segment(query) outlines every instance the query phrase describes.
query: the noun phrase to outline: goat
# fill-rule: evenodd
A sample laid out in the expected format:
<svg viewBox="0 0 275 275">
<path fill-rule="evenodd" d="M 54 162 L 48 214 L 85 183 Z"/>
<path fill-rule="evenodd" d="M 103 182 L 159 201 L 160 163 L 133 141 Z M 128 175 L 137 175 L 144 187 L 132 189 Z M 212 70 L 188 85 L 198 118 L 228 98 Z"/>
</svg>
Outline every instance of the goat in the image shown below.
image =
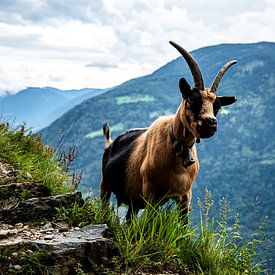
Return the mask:
<svg viewBox="0 0 275 275">
<path fill-rule="evenodd" d="M 126 216 L 126 220 L 130 220 L 131 214 L 135 214 L 145 206 L 144 200 L 149 200 L 165 202 L 169 199 L 174 199 L 179 203 L 184 215 L 188 214 L 192 193 L 192 185 L 199 172 L 199 163 L 194 142 L 213 136 L 217 129 L 217 121 L 216 116 L 221 106 L 230 105 L 236 101 L 235 96 L 217 96 L 216 93 L 220 82 L 226 71 L 238 61 L 233 60 L 225 64 L 217 74 L 210 88 L 204 88 L 203 76 L 198 65 L 190 53 L 174 42 L 168 42 L 176 48 L 186 61 L 191 71 L 194 82 L 194 89 L 190 86 L 184 78 L 179 79 L 179 88 L 182 96 L 182 100 L 175 114 L 158 118 L 148 128 L 132 129 L 125 132 L 112 141 L 108 123 L 104 124 L 103 129 L 105 140 L 105 149 L 102 161 L 102 177 L 100 187 L 101 199 L 108 204 L 112 192 L 116 195 L 118 206 L 123 203 L 129 206 Z"/>
</svg>

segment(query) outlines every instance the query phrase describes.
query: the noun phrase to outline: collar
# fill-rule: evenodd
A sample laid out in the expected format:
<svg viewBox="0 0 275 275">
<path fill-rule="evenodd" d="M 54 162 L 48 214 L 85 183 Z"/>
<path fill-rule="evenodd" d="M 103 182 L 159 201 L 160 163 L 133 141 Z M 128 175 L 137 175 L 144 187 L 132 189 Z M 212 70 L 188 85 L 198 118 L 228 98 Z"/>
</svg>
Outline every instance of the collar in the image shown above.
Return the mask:
<svg viewBox="0 0 275 275">
<path fill-rule="evenodd" d="M 182 158 L 182 166 L 185 168 L 195 163 L 195 160 L 192 153 L 191 149 L 195 143 L 195 140 L 194 142 L 191 146 L 187 146 L 185 145 L 183 140 L 178 140 L 176 138 L 174 134 L 172 125 L 171 124 L 169 131 L 170 140 L 172 144 L 173 150 L 175 151 L 176 155 Z M 183 139 L 185 138 L 185 135 L 183 130 Z"/>
</svg>

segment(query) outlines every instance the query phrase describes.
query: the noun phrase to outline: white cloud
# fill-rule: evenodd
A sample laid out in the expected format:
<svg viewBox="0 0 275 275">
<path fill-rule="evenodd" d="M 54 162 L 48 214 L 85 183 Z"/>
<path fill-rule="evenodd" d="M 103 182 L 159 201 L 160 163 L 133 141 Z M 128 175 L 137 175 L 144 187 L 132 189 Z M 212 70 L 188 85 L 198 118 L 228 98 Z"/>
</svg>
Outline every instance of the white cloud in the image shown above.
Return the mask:
<svg viewBox="0 0 275 275">
<path fill-rule="evenodd" d="M 105 87 L 116 85 L 131 78 L 151 72 L 179 55 L 167 42 L 173 40 L 190 50 L 209 45 L 230 42 L 239 42 L 275 41 L 275 20 L 273 19 L 275 10 L 275 0 L 234 0 L 228 1 L 210 0 L 146 0 L 121 1 L 111 0 L 82 0 L 75 2 L 68 0 L 64 1 L 48 0 L 18 0 L 14 1 L 2 0 L 0 4 L 0 92 L 7 90 L 14 91 L 29 86 L 53 86 L 60 88 Z"/>
</svg>

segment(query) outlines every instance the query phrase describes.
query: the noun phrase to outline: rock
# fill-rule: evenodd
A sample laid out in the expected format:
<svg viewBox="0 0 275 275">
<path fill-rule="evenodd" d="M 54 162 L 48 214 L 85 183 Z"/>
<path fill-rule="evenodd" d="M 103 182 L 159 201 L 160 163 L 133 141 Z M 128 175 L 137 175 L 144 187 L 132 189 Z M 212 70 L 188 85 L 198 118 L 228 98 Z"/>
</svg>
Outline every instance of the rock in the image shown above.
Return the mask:
<svg viewBox="0 0 275 275">
<path fill-rule="evenodd" d="M 81 205 L 84 203 L 80 192 L 76 192 L 74 193 L 70 193 L 62 195 L 52 196 L 40 198 L 34 198 L 19 202 L 20 203 L 11 209 L 0 209 L 0 220 L 6 223 L 14 224 L 20 222 L 24 222 L 35 221 L 43 219 L 51 219 L 55 214 L 58 208 L 63 207 L 67 207 L 76 203 Z"/>
<path fill-rule="evenodd" d="M 9 197 L 10 198 L 0 200 L 0 209 L 4 209 L 8 210 L 14 208 L 19 204 L 20 200 L 17 198 L 13 196 Z"/>
<path fill-rule="evenodd" d="M 21 270 L 23 268 L 19 265 L 14 265 L 13 268 L 15 270 Z"/>
<path fill-rule="evenodd" d="M 24 224 L 23 226 L 23 223 L 16 223 L 15 226 L 17 229 L 23 228 Z"/>
<path fill-rule="evenodd" d="M 108 228 L 106 225 L 88 225 L 79 229 L 67 232 L 66 235 L 61 232 L 54 235 L 50 235 L 43 239 L 35 240 L 18 239 L 10 240 L 9 243 L 0 243 L 0 254 L 3 255 L 9 251 L 18 251 L 23 248 L 26 251 L 30 250 L 34 252 L 40 250 L 46 253 L 45 257 L 47 260 L 45 264 L 46 274 L 74 274 L 75 267 L 80 267 L 85 272 L 96 272 L 97 268 L 107 259 L 117 254 L 117 250 L 112 241 L 103 237 L 104 233 Z"/>
<path fill-rule="evenodd" d="M 16 179 L 17 181 L 19 175 L 19 171 L 15 169 L 12 165 L 6 163 L 0 159 L 0 184 L 6 184 L 12 182 L 16 182 Z"/>
<path fill-rule="evenodd" d="M 11 183 L 3 185 L 0 185 L 0 200 L 4 200 L 9 198 L 11 196 L 23 199 L 26 199 L 35 197 L 39 197 L 50 196 L 50 189 L 46 186 L 40 182 L 24 182 L 20 183 Z"/>
<path fill-rule="evenodd" d="M 54 226 L 57 227 L 55 228 L 59 230 L 59 232 L 65 232 L 69 230 L 70 228 L 68 224 L 69 223 L 67 223 L 63 221 L 55 223 L 54 222 Z"/>
<path fill-rule="evenodd" d="M 47 231 L 48 229 L 52 229 L 52 223 L 51 222 L 47 222 L 47 223 L 40 227 L 40 231 Z"/>
<path fill-rule="evenodd" d="M 42 239 L 47 240 L 51 240 L 55 237 L 54 236 L 53 234 L 51 234 L 44 236 L 44 238 Z"/>
<path fill-rule="evenodd" d="M 18 233 L 17 229 L 13 229 L 11 230 L 0 230 L 0 239 L 4 239 L 8 238 L 13 235 L 16 235 Z"/>
<path fill-rule="evenodd" d="M 1 223 L 0 226 L 0 230 L 8 230 L 13 228 L 13 226 L 9 224 Z"/>
</svg>

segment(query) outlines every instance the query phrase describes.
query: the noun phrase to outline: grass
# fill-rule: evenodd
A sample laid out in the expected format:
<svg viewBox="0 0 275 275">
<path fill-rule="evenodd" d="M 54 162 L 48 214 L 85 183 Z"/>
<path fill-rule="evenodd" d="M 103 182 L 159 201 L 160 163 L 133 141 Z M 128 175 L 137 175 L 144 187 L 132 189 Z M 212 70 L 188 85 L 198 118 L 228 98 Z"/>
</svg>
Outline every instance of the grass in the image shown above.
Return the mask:
<svg viewBox="0 0 275 275">
<path fill-rule="evenodd" d="M 58 219 L 64 220 L 74 225 L 93 223 L 107 223 L 112 229 L 119 254 L 110 260 L 108 266 L 103 266 L 100 272 L 104 274 L 132 274 L 140 272 L 146 272 L 150 273 L 167 271 L 173 274 L 180 272 L 184 272 L 181 274 L 211 274 L 215 275 L 224 274 L 262 274 L 261 263 L 257 262 L 257 247 L 262 243 L 263 239 L 262 227 L 253 235 L 251 240 L 246 240 L 239 234 L 239 223 L 238 216 L 235 217 L 235 223 L 231 229 L 227 224 L 226 219 L 226 209 L 223 209 L 219 222 L 209 218 L 209 210 L 211 206 L 208 192 L 204 202 L 199 201 L 201 211 L 200 220 L 200 224 L 196 226 L 189 224 L 187 227 L 181 217 L 181 213 L 174 204 L 164 208 L 148 203 L 146 208 L 140 217 L 133 216 L 130 223 L 120 224 L 119 219 L 114 211 L 109 208 L 103 207 L 98 199 L 93 199 L 90 203 L 88 199 L 83 207 L 75 206 L 72 210 L 62 208 L 58 214 Z"/>
<path fill-rule="evenodd" d="M 87 198 L 86 198 L 83 205 L 81 206 L 77 203 L 73 205 L 73 207 L 66 208 L 62 208 L 58 209 L 57 215 L 55 216 L 55 220 L 64 221 L 71 226 L 79 226 L 79 225 L 83 226 L 89 224 L 101 224 L 105 223 L 112 229 L 116 228 L 119 224 L 119 219 L 111 208 L 103 208 L 100 200 L 96 198 L 91 201 Z"/>
<path fill-rule="evenodd" d="M 127 104 L 130 103 L 147 102 L 154 102 L 156 99 L 152 96 L 146 95 L 142 97 L 136 97 L 124 96 L 116 97 L 116 101 L 117 105 Z"/>
<path fill-rule="evenodd" d="M 13 128 L 7 123 L 2 123 L 0 126 L 0 160 L 11 165 L 16 169 L 19 170 L 19 174 L 17 182 L 41 182 L 49 188 L 52 194 L 58 194 L 73 191 L 75 182 L 72 182 L 73 176 L 72 174 L 68 173 L 68 166 L 73 158 L 71 150 L 67 156 L 63 151 L 60 158 L 56 155 L 53 149 L 43 144 L 41 136 L 33 136 L 30 131 L 26 130 L 24 126 Z"/>
<path fill-rule="evenodd" d="M 0 274 L 34 274 L 32 275 L 39 274 L 46 274 L 47 270 L 47 262 L 49 259 L 47 252 L 41 249 L 37 250 L 32 250 L 28 248 L 22 248 L 18 250 L 18 246 L 16 250 L 12 248 L 3 252 L 0 257 Z"/>
</svg>

